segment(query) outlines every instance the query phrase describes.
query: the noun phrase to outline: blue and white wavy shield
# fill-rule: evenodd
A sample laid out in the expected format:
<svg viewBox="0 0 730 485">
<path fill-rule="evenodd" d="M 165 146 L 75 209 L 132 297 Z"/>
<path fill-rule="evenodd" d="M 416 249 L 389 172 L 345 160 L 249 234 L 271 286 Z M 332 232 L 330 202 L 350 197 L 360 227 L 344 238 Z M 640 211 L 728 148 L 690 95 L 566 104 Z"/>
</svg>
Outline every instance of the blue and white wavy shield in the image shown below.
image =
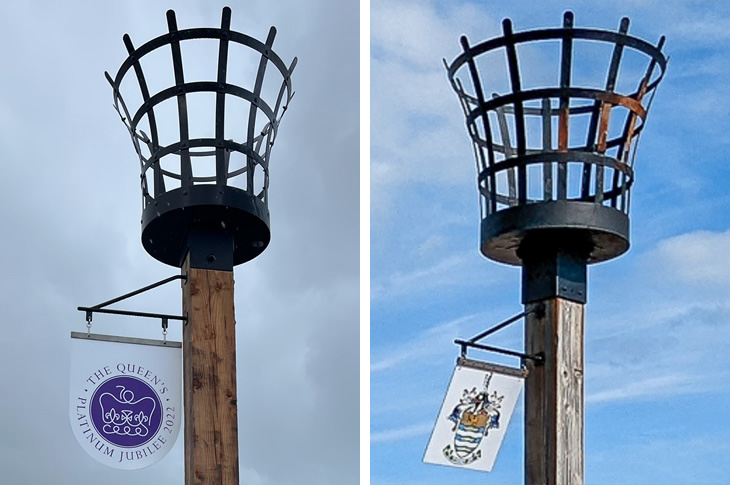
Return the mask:
<svg viewBox="0 0 730 485">
<path fill-rule="evenodd" d="M 112 468 L 132 470 L 149 466 L 163 458 L 176 442 L 182 420 L 181 391 L 182 384 L 181 371 L 181 343 L 107 336 L 73 332 L 71 342 L 71 361 L 69 413 L 72 430 L 82 448 L 94 459 Z"/>
<path fill-rule="evenodd" d="M 461 359 L 455 369 L 425 453 L 423 460 L 428 463 L 486 471 L 491 471 L 515 406 L 523 385 L 523 374 L 521 370 L 485 363 Z"/>
</svg>

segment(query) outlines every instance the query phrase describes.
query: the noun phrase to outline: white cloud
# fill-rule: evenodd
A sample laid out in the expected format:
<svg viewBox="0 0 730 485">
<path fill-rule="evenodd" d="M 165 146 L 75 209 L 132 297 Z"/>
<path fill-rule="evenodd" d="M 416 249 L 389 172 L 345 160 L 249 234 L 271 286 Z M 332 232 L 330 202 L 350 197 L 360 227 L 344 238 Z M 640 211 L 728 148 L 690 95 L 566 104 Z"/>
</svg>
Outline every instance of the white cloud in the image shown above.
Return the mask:
<svg viewBox="0 0 730 485">
<path fill-rule="evenodd" d="M 633 380 L 632 377 L 621 376 L 622 384 L 618 386 L 587 394 L 585 403 L 600 403 L 641 399 L 657 399 L 662 397 L 697 392 L 696 377 L 685 374 L 653 376 Z M 647 370 L 643 372 L 651 372 Z"/>
<path fill-rule="evenodd" d="M 413 1 L 386 1 L 372 4 L 371 25 L 371 42 L 385 53 L 415 66 L 428 69 L 432 64 L 435 56 L 446 48 L 451 52 L 458 51 L 458 38 L 453 34 L 464 29 L 469 29 L 479 25 L 482 31 L 490 31 L 496 24 L 473 4 L 463 3 L 438 11 L 433 2 Z"/>
<path fill-rule="evenodd" d="M 711 394 L 721 392 L 726 388 L 728 373 L 722 363 L 725 342 L 730 338 L 730 327 L 725 323 L 729 305 L 707 305 L 691 301 L 676 301 L 670 294 L 647 299 L 639 297 L 638 303 L 630 305 L 622 315 L 603 315 L 588 322 L 588 340 L 586 348 L 586 403 L 625 403 L 639 401 L 660 401 L 669 397 L 705 393 Z"/>
<path fill-rule="evenodd" d="M 457 318 L 426 329 L 415 338 L 395 348 L 392 348 L 380 355 L 373 355 L 371 359 L 371 373 L 384 372 L 407 362 L 429 359 L 435 355 L 439 355 L 447 351 L 453 351 L 455 347 L 443 345 L 446 342 L 450 342 L 459 332 L 463 325 L 477 318 L 484 317 L 480 314 L 473 314 Z"/>
<path fill-rule="evenodd" d="M 705 285 L 716 284 L 725 285 L 730 283 L 730 230 L 724 232 L 696 231 L 669 238 L 662 241 L 657 245 L 654 257 L 656 265 L 666 274 L 673 277 L 680 283 Z"/>
<path fill-rule="evenodd" d="M 371 98 L 371 181 L 372 219 L 380 224 L 387 220 L 393 207 L 402 201 L 402 195 L 397 193 L 402 184 L 429 183 L 441 190 L 451 190 L 454 185 L 472 183 L 475 177 L 473 156 L 456 95 L 451 91 L 442 61 L 444 57 L 451 58 L 460 52 L 458 40 L 464 29 L 473 29 L 479 24 L 481 33 L 490 28 L 483 12 L 476 16 L 477 7 L 467 3 L 440 10 L 431 2 L 394 1 L 390 2 L 374 2 L 371 8 L 371 42 L 373 55 L 371 61 L 371 92 L 378 95 Z"/>
<path fill-rule="evenodd" d="M 675 22 L 670 25 L 669 34 L 679 37 L 685 41 L 704 44 L 727 41 L 730 37 L 730 19 L 726 17 L 721 17 L 714 13 L 705 12 L 699 15 L 695 14 L 690 16 L 684 17 L 682 22 Z"/>
<path fill-rule="evenodd" d="M 447 241 L 445 236 L 438 234 L 427 237 L 429 238 L 424 241 L 424 242 L 417 246 L 416 251 L 419 256 L 426 256 L 431 254 L 435 251 L 442 250 L 446 245 Z"/>
<path fill-rule="evenodd" d="M 371 433 L 370 438 L 370 443 L 383 443 L 403 440 L 406 439 L 425 435 L 429 433 L 433 427 L 433 423 L 429 422 L 420 423 L 404 427 Z"/>
<path fill-rule="evenodd" d="M 467 255 L 460 254 L 449 256 L 431 265 L 423 265 L 417 269 L 409 272 L 394 272 L 385 279 L 374 280 L 371 284 L 371 300 L 399 297 L 408 293 L 425 291 L 433 288 L 464 283 L 458 277 L 458 268 L 465 266 L 469 259 Z"/>
</svg>

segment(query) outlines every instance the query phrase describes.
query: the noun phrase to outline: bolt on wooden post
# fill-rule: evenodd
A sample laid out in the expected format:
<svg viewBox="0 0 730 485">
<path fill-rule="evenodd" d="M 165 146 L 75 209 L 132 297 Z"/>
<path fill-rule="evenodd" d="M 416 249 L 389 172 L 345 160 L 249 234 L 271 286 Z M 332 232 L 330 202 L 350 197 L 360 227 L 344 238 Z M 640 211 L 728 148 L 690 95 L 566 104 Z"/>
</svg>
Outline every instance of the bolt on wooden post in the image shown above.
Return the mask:
<svg viewBox="0 0 730 485">
<path fill-rule="evenodd" d="M 634 158 L 639 134 L 643 132 L 649 106 L 666 69 L 663 37 L 654 45 L 628 34 L 629 18 L 622 18 L 617 31 L 575 28 L 573 12 L 565 12 L 561 28 L 514 32 L 510 19 L 504 19 L 502 36 L 475 44 L 461 37 L 462 52 L 450 63 L 445 62 L 448 78 L 460 101 L 477 161 L 481 214 L 481 253 L 493 261 L 522 267 L 522 301 L 528 311 L 544 305 L 545 312 L 530 312 L 526 320 L 525 343 L 527 355 L 542 355 L 542 362 L 528 362 L 525 397 L 525 484 L 530 485 L 581 485 L 584 481 L 584 305 L 587 299 L 587 266 L 618 257 L 629 249 L 629 201 L 634 179 Z M 605 66 L 605 76 L 576 82 L 576 72 L 595 72 L 597 62 Z M 552 58 L 556 69 L 543 74 L 527 61 L 540 57 L 542 66 Z M 596 44 L 607 47 L 604 59 L 597 54 Z M 482 77 L 479 70 L 487 66 L 489 75 Z M 531 84 L 525 79 L 540 80 L 540 84 Z M 517 53 L 531 52 L 521 60 Z M 636 75 L 627 80 L 618 74 Z M 544 81 L 557 72 L 552 82 Z"/>
<path fill-rule="evenodd" d="M 268 201 L 270 156 L 282 116 L 293 96 L 291 78 L 297 59 L 286 65 L 272 48 L 277 29 L 271 27 L 264 42 L 231 29 L 231 9 L 225 6 L 222 11 L 220 28 L 197 28 L 179 29 L 174 10 L 167 11 L 168 32 L 136 48 L 127 34 L 123 38 L 128 55 L 115 76 L 105 73 L 113 89 L 114 105 L 131 137 L 141 167 L 142 211 L 142 243 L 146 251 L 159 261 L 183 270 L 183 310 L 188 318 L 183 333 L 185 428 L 185 484 L 238 484 L 238 442 L 233 268 L 260 255 L 270 243 L 270 231 Z M 200 39 L 217 42 L 217 58 L 208 81 L 186 82 L 183 61 L 191 61 L 185 46 Z M 144 68 L 159 64 L 162 54 L 169 56 L 175 83 L 155 93 L 149 91 Z M 188 122 L 199 113 L 189 109 L 190 100 L 215 99 L 213 123 L 206 127 Z M 251 50 L 259 58 L 254 66 L 229 66 L 229 48 Z M 132 72 L 140 90 L 132 98 L 142 98 L 142 104 L 135 109 L 124 102 L 123 79 Z M 170 123 L 178 129 L 179 140 L 160 140 L 158 123 Z M 177 119 L 161 120 L 159 105 L 167 100 L 177 106 Z M 255 79 L 233 79 L 235 73 L 250 73 L 255 72 Z M 242 103 L 248 103 L 248 109 L 242 116 L 239 108 Z M 236 114 L 241 118 L 226 122 L 228 118 Z M 157 51 L 153 64 L 148 55 Z M 270 89 L 264 92 L 264 77 Z"/>
</svg>

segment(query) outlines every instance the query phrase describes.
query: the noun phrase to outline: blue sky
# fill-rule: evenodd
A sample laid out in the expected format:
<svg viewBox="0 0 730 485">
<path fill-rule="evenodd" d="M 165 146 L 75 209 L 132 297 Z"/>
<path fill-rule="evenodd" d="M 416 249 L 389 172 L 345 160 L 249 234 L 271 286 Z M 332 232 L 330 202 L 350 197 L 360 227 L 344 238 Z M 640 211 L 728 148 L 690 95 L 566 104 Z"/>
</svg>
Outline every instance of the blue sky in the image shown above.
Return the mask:
<svg viewBox="0 0 730 485">
<path fill-rule="evenodd" d="M 465 33 L 473 43 L 499 35 L 501 19 L 510 17 L 516 31 L 560 26 L 564 10 L 574 10 L 577 26 L 616 30 L 622 16 L 631 17 L 630 33 L 654 44 L 664 34 L 670 65 L 650 112 L 646 131 L 639 142 L 631 212 L 631 250 L 621 258 L 589 268 L 589 294 L 586 314 L 586 484 L 617 484 L 711 485 L 725 483 L 730 470 L 730 426 L 726 418 L 730 396 L 724 352 L 730 342 L 730 222 L 728 184 L 730 173 L 730 98 L 726 84 L 730 76 L 730 4 L 719 2 L 646 0 L 606 2 L 494 2 L 375 0 L 371 1 L 371 324 L 371 381 L 370 400 L 372 485 L 442 484 L 458 480 L 497 484 L 522 483 L 522 405 L 520 401 L 492 473 L 486 474 L 422 464 L 421 459 L 458 353 L 453 338 L 467 338 L 521 310 L 519 288 L 520 270 L 485 260 L 478 251 L 479 217 L 475 165 L 459 104 L 447 81 L 441 59 L 451 60 L 460 52 L 459 37 Z M 516 326 L 498 334 L 493 343 L 520 349 L 522 330 Z"/>
</svg>

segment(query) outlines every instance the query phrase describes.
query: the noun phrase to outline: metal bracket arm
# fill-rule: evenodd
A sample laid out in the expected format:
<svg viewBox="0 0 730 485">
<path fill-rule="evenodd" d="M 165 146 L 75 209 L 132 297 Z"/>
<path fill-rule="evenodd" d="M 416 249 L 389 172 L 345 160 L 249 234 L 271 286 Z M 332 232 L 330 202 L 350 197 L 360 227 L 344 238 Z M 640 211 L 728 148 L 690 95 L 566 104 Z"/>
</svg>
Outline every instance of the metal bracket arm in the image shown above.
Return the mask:
<svg viewBox="0 0 730 485">
<path fill-rule="evenodd" d="M 478 343 L 478 341 L 506 327 L 530 314 L 535 313 L 539 316 L 544 315 L 545 309 L 545 304 L 538 304 L 532 308 L 510 318 L 492 327 L 468 340 L 457 339 L 453 342 L 461 347 L 461 356 L 466 358 L 467 348 L 473 348 L 498 353 L 531 360 L 537 365 L 543 365 L 545 358 L 542 353 L 532 355 Z"/>
<path fill-rule="evenodd" d="M 171 276 L 170 277 L 142 288 L 110 300 L 91 307 L 85 307 L 79 306 L 77 309 L 86 313 L 86 318 L 87 322 L 91 322 L 93 313 L 100 313 L 133 316 L 159 319 L 163 319 L 163 327 L 166 327 L 167 320 L 179 320 L 187 323 L 187 315 L 174 315 L 155 313 L 111 309 L 103 308 L 110 305 L 137 295 L 176 280 L 182 280 L 187 281 L 187 274 Z"/>
<path fill-rule="evenodd" d="M 535 364 L 540 365 L 544 363 L 544 354 L 540 353 L 532 355 L 510 350 L 463 340 L 457 339 L 453 342 L 461 347 L 461 357 L 466 357 L 466 348 L 476 348 L 478 349 L 502 354 L 532 360 Z"/>
</svg>

